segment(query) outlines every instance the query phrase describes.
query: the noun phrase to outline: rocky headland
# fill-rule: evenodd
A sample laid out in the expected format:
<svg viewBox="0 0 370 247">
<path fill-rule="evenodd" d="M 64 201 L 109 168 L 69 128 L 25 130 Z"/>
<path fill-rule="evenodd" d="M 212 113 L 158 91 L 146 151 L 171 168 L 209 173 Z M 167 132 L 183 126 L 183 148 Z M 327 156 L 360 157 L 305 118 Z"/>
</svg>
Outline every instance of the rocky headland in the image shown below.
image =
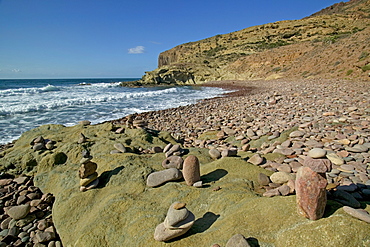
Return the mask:
<svg viewBox="0 0 370 247">
<path fill-rule="evenodd" d="M 370 64 L 370 0 L 350 0 L 352 1 L 338 3 L 301 20 L 288 20 L 251 27 L 226 34 L 221 34 L 201 40 L 182 44 L 160 54 L 158 58 L 158 68 L 152 71 L 145 72 L 141 80 L 137 81 L 135 85 L 160 84 L 200 84 L 211 81 L 220 80 L 268 80 L 282 78 L 299 79 L 312 78 L 369 80 Z"/>
</svg>

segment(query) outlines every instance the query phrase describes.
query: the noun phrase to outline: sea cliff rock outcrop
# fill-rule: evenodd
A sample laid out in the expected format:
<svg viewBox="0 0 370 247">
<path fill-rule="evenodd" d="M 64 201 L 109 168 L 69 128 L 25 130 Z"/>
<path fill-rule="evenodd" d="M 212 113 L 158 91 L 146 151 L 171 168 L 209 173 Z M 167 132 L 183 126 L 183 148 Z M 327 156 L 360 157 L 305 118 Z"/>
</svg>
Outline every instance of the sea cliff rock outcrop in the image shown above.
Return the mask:
<svg viewBox="0 0 370 247">
<path fill-rule="evenodd" d="M 340 78 L 369 80 L 370 64 L 370 26 L 369 10 L 370 0 L 353 0 L 345 3 L 336 4 L 310 16 L 299 20 L 280 21 L 273 23 L 250 27 L 242 30 L 226 34 L 218 35 L 198 41 L 182 44 L 159 54 L 158 61 L 158 69 L 146 73 L 139 82 L 139 84 L 200 84 L 206 82 L 218 80 L 248 80 L 287 78 L 293 79 L 312 78 Z"/>
</svg>

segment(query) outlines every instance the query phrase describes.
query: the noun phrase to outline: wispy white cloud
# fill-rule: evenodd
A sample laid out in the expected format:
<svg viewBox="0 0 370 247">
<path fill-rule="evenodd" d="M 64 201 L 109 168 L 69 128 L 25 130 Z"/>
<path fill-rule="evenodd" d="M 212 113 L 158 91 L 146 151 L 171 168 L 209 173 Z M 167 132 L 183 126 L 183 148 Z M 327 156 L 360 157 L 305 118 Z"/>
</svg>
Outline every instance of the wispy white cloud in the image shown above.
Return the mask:
<svg viewBox="0 0 370 247">
<path fill-rule="evenodd" d="M 154 41 L 150 41 L 150 43 L 158 45 L 161 45 L 162 43 Z"/>
<path fill-rule="evenodd" d="M 12 72 L 18 73 L 22 71 L 19 69 L 12 69 Z"/>
<path fill-rule="evenodd" d="M 139 54 L 144 53 L 145 49 L 145 47 L 143 46 L 136 46 L 136 47 L 128 49 L 128 53 L 131 54 Z"/>
</svg>

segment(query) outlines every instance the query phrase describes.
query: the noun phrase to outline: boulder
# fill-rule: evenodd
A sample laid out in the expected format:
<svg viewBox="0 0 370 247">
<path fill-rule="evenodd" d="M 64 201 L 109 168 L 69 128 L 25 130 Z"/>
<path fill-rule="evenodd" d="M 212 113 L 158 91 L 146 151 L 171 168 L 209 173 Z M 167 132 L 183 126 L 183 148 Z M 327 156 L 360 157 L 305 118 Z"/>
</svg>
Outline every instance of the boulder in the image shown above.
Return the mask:
<svg viewBox="0 0 370 247">
<path fill-rule="evenodd" d="M 146 183 L 148 187 L 155 187 L 160 185 L 164 183 L 169 181 L 178 180 L 182 178 L 183 177 L 181 171 L 176 168 L 170 168 L 168 169 L 151 173 L 148 177 L 147 179 L 147 183 Z"/>
<path fill-rule="evenodd" d="M 193 155 L 189 155 L 184 161 L 183 166 L 183 174 L 186 184 L 190 186 L 192 185 L 196 182 L 200 181 L 200 172 L 199 161 L 197 157 Z"/>
<path fill-rule="evenodd" d="M 324 213 L 327 200 L 326 187 L 328 183 L 326 179 L 322 176 L 308 167 L 302 167 L 298 170 L 295 184 L 296 196 L 298 211 L 298 213 L 309 219 L 314 220 L 320 219 Z"/>
</svg>

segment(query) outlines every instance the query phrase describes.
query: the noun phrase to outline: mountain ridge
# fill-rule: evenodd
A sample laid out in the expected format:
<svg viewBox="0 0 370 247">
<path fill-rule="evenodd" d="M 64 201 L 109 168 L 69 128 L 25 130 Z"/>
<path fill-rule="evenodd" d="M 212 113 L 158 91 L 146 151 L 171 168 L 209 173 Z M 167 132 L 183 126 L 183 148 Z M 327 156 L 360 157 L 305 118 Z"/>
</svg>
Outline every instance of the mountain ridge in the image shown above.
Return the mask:
<svg viewBox="0 0 370 247">
<path fill-rule="evenodd" d="M 297 20 L 287 20 L 250 27 L 237 31 L 211 37 L 197 41 L 182 44 L 159 54 L 158 61 L 158 68 L 145 74 L 139 82 L 141 84 L 199 84 L 210 81 L 229 80 L 252 80 L 286 78 L 290 79 L 313 78 L 332 78 L 366 80 L 370 80 L 370 0 L 352 0 L 350 1 L 337 3 L 307 17 Z"/>
</svg>

